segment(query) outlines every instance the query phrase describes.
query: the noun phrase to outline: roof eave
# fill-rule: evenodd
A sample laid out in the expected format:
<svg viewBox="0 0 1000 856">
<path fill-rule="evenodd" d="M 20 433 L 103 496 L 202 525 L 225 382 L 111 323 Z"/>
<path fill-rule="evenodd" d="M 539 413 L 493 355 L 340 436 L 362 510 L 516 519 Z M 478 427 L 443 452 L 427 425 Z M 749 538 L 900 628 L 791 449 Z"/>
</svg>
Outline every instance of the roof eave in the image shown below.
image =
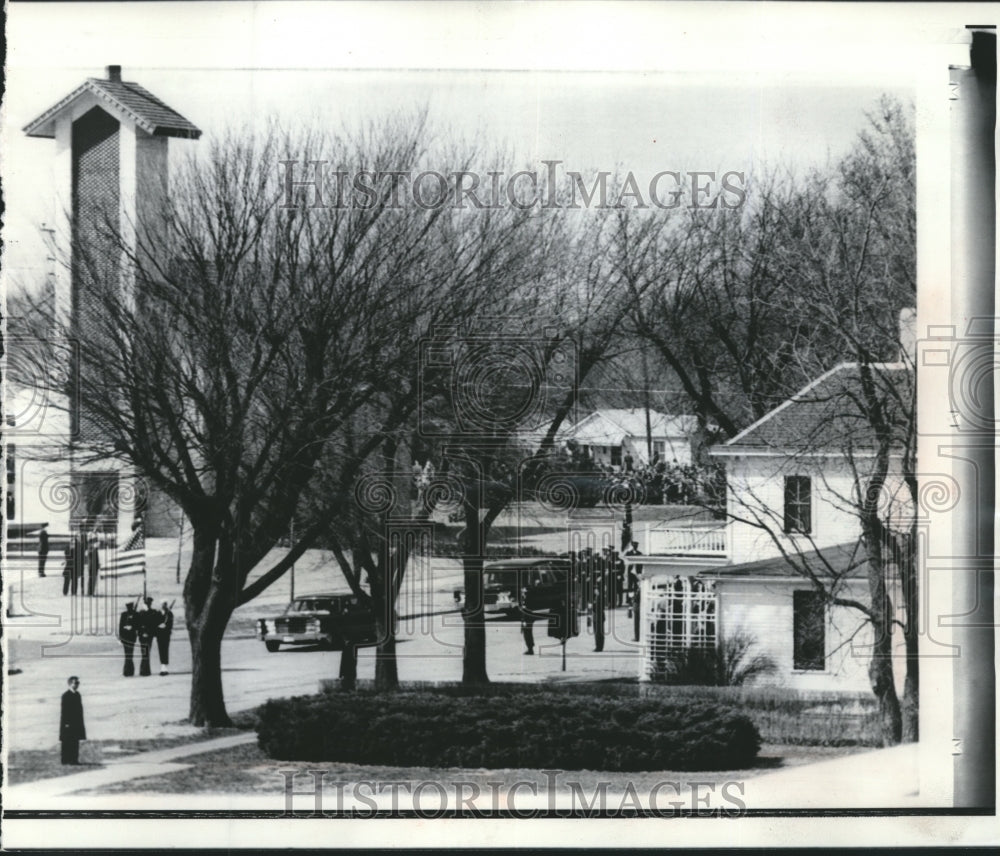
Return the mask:
<svg viewBox="0 0 1000 856">
<path fill-rule="evenodd" d="M 99 79 L 88 79 L 87 81 L 24 127 L 23 131 L 27 136 L 51 139 L 55 137 L 55 123 L 57 115 L 85 92 L 90 92 L 113 108 L 115 112 L 126 117 L 149 135 L 199 140 L 202 133 L 197 127 L 187 128 L 153 124 L 119 101 L 101 87 Z"/>
</svg>

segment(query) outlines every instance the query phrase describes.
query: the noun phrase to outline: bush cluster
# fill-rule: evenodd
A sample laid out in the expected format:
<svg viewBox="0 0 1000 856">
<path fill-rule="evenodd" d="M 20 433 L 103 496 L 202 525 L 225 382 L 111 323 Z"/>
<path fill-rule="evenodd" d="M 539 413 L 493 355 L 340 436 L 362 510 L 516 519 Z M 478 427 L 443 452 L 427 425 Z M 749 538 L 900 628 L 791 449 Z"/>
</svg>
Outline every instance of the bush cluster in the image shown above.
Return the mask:
<svg viewBox="0 0 1000 856">
<path fill-rule="evenodd" d="M 270 757 L 290 761 L 332 761 L 370 765 L 491 768 L 542 768 L 628 771 L 741 769 L 752 764 L 760 748 L 760 735 L 750 719 L 726 705 L 698 702 L 673 703 L 651 698 L 619 698 L 540 691 L 532 694 L 515 693 L 466 696 L 433 692 L 406 692 L 390 694 L 333 692 L 312 696 L 269 701 L 261 710 L 257 731 L 260 748 Z"/>
</svg>

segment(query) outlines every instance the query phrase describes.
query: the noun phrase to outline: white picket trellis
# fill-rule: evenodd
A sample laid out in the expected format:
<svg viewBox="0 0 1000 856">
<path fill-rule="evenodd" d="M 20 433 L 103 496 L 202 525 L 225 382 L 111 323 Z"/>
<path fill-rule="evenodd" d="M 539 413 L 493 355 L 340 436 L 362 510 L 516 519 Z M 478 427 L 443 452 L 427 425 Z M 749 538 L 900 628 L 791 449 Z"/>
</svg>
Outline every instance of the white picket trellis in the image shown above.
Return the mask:
<svg viewBox="0 0 1000 856">
<path fill-rule="evenodd" d="M 651 577 L 643 580 L 640 604 L 642 615 L 640 641 L 643 652 L 642 678 L 647 680 L 665 672 L 670 652 L 693 648 L 711 649 L 715 647 L 717 637 L 718 611 L 713 581 L 685 575 Z"/>
</svg>

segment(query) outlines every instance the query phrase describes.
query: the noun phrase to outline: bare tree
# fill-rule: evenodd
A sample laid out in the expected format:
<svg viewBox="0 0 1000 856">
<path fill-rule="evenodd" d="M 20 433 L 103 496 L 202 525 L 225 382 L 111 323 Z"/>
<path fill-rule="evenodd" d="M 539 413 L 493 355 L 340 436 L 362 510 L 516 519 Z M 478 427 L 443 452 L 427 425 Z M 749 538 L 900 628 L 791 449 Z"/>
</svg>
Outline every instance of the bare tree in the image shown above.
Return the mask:
<svg viewBox="0 0 1000 856">
<path fill-rule="evenodd" d="M 390 395 L 399 379 L 413 377 L 414 345 L 435 321 L 449 322 L 478 303 L 504 276 L 510 243 L 484 223 L 456 225 L 450 208 L 399 206 L 389 185 L 364 204 L 317 206 L 306 187 L 299 207 L 288 208 L 280 160 L 324 161 L 371 173 L 413 170 L 427 155 L 423 125 L 400 122 L 373 126 L 355 139 L 329 140 L 312 133 L 285 139 L 274 128 L 262 139 L 229 137 L 217 143 L 206 160 L 187 165 L 154 227 L 140 231 L 134 243 L 121 223 L 109 216 L 96 243 L 78 249 L 71 262 L 86 303 L 85 321 L 61 332 L 78 341 L 83 417 L 93 426 L 84 449 L 91 459 L 119 459 L 176 502 L 192 523 L 193 553 L 183 588 L 193 664 L 189 721 L 200 726 L 228 724 L 221 682 L 221 640 L 231 613 L 275 582 L 330 526 L 326 515 L 306 514 L 296 541 L 271 567 L 257 567 L 288 532 L 290 522 L 322 477 L 331 491 L 320 508 L 333 513 L 353 504 L 355 482 L 373 456 L 383 455 L 416 406 L 419 387 L 411 383 L 407 396 Z M 50 328 L 67 322 L 51 311 L 43 320 Z M 358 424 L 365 429 L 356 442 L 346 439 Z"/>
<path fill-rule="evenodd" d="M 785 291 L 784 311 L 792 318 L 808 318 L 811 335 L 790 341 L 795 376 L 818 378 L 838 363 L 846 364 L 796 397 L 792 410 L 805 414 L 799 421 L 779 417 L 755 430 L 755 442 L 772 443 L 785 457 L 787 472 L 812 472 L 821 478 L 826 499 L 856 520 L 858 561 L 839 566 L 824 559 L 808 532 L 788 533 L 788 522 L 770 498 L 754 494 L 747 484 L 730 484 L 730 514 L 767 532 L 794 570 L 812 583 L 830 605 L 851 608 L 871 629 L 873 642 L 868 677 L 879 704 L 884 742 L 913 741 L 918 735 L 917 577 L 915 551 L 919 484 L 915 467 L 916 413 L 912 334 L 900 321 L 901 313 L 915 303 L 915 206 L 913 132 L 908 110 L 894 101 L 882 99 L 853 151 L 830 173 L 813 173 L 780 213 L 788 240 L 769 251 L 795 289 Z M 901 631 L 905 647 L 905 675 L 901 705 L 893 676 L 894 631 Z M 849 576 L 863 568 L 867 582 L 867 597 L 845 594 Z M 837 462 L 847 477 L 830 479 L 816 461 Z M 791 321 L 792 332 L 806 329 Z"/>
</svg>

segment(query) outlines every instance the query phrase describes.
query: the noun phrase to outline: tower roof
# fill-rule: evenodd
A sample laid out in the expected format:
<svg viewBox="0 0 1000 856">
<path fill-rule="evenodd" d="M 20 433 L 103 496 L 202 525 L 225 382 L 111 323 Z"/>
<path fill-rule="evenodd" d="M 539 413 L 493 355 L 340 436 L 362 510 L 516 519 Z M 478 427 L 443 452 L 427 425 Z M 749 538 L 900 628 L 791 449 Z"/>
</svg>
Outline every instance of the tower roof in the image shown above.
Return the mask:
<svg viewBox="0 0 1000 856">
<path fill-rule="evenodd" d="M 108 79 L 89 78 L 80 86 L 42 114 L 23 129 L 26 135 L 34 137 L 54 138 L 56 121 L 64 110 L 85 93 L 92 93 L 107 106 L 108 112 L 127 118 L 151 135 L 196 139 L 200 137 L 202 131 L 147 90 L 135 82 L 122 81 L 120 67 L 111 65 L 108 69 Z"/>
</svg>

